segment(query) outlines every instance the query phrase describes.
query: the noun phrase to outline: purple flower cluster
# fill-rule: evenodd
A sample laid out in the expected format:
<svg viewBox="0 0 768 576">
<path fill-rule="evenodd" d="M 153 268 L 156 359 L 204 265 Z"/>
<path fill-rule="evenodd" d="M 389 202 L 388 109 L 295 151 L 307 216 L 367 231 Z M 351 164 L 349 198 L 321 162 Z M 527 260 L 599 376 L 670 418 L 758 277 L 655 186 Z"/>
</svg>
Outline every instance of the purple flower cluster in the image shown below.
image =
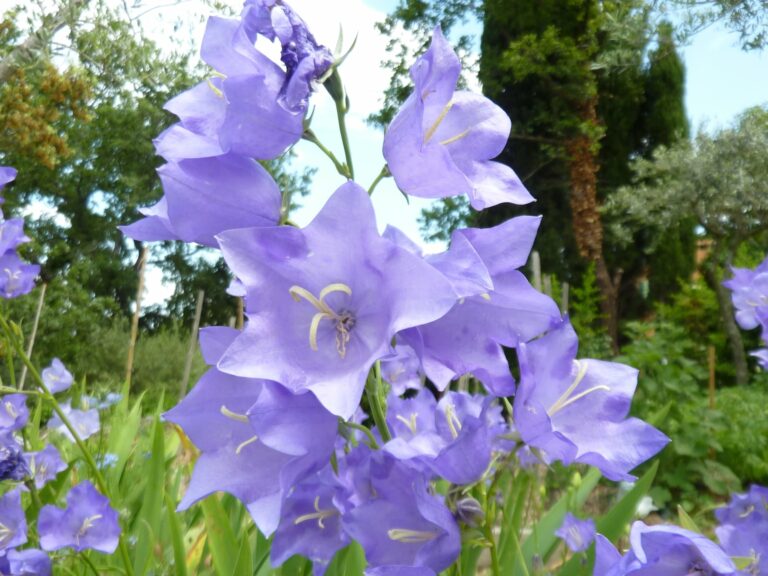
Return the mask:
<svg viewBox="0 0 768 576">
<path fill-rule="evenodd" d="M 27 520 L 20 493 L 28 489 L 24 486 L 15 487 L 0 497 L 0 574 L 12 576 L 49 576 L 52 572 L 52 562 L 46 553 L 66 547 L 77 550 L 94 549 L 111 554 L 116 548 L 120 532 L 117 514 L 110 506 L 108 500 L 86 481 L 72 488 L 66 497 L 68 506 L 63 510 L 47 504 L 41 508 L 37 522 L 37 532 L 42 550 L 31 548 L 21 550 L 17 548 L 27 543 Z M 35 452 L 24 452 L 24 442 L 19 433 L 30 420 L 25 394 L 10 394 L 0 398 L 0 480 L 23 482 L 31 489 L 41 490 L 69 467 L 52 443 Z M 73 377 L 60 360 L 54 359 L 52 365 L 42 371 L 42 379 L 49 391 L 56 393 L 66 390 L 73 383 Z M 74 426 L 86 436 L 90 433 L 85 427 L 94 425 L 77 417 L 79 411 L 69 409 L 67 402 L 66 411 Z M 94 409 L 96 416 L 96 429 L 98 429 L 98 412 Z M 48 427 L 57 427 L 56 422 Z"/>
<path fill-rule="evenodd" d="M 747 493 L 733 495 L 730 503 L 726 506 L 717 510 L 715 514 L 719 524 L 715 532 L 724 550 L 730 555 L 751 559 L 750 565 L 744 569 L 744 574 L 759 576 L 768 576 L 768 488 L 756 485 L 752 485 Z"/>
<path fill-rule="evenodd" d="M 33 290 L 35 280 L 40 270 L 39 265 L 26 264 L 18 255 L 16 251 L 20 244 L 31 241 L 23 232 L 23 219 L 19 218 L 5 219 L 0 210 L 0 297 L 8 299 L 17 297 Z M 14 168 L 0 166 L 0 191 L 9 182 L 15 179 L 17 173 Z"/>
<path fill-rule="evenodd" d="M 588 463 L 612 479 L 631 479 L 631 470 L 658 452 L 668 440 L 649 425 L 627 416 L 637 372 L 619 364 L 576 359 L 577 337 L 552 300 L 533 289 L 520 270 L 527 260 L 541 220 L 523 216 L 489 229 L 456 230 L 448 251 L 427 257 L 400 230 L 390 227 L 380 234 L 369 194 L 351 179 L 338 188 L 313 220 L 304 228 L 279 225 L 280 190 L 256 161 L 275 157 L 300 138 L 312 83 L 337 74 L 327 49 L 319 46 L 291 8 L 279 0 L 247 0 L 240 20 L 210 18 L 201 55 L 219 74 L 172 100 L 166 107 L 181 119 L 156 140 L 157 151 L 169 162 L 160 169 L 165 195 L 144 219 L 124 229 L 128 235 L 145 240 L 181 239 L 218 248 L 236 279 L 237 293 L 244 298 L 248 322 L 242 331 L 217 326 L 201 330 L 201 350 L 210 370 L 165 419 L 180 426 L 201 451 L 180 509 L 221 490 L 241 499 L 261 532 L 272 537 L 271 560 L 277 566 L 296 553 L 311 559 L 319 576 L 336 552 L 354 540 L 364 547 L 369 575 L 434 575 L 451 566 L 461 550 L 461 526 L 483 522 L 484 507 L 470 496 L 446 499 L 434 489 L 438 480 L 467 490 L 503 472 L 519 449 L 533 449 L 538 460 Z M 410 70 L 415 90 L 385 134 L 383 155 L 401 191 L 430 198 L 466 193 L 477 209 L 507 201 L 522 204 L 533 200 L 510 168 L 492 161 L 505 145 L 511 125 L 502 110 L 480 95 L 455 91 L 460 62 L 438 29 L 429 49 Z M 281 41 L 283 67 L 269 60 L 253 46 L 256 35 Z M 448 391 L 450 382 L 469 377 L 483 384 L 485 392 Z M 516 348 L 522 376 L 519 387 L 512 376 L 505 348 Z M 513 416 L 502 409 L 502 399 L 516 393 Z"/>
<path fill-rule="evenodd" d="M 733 304 L 736 309 L 736 322 L 747 331 L 761 326 L 761 338 L 765 347 L 752 352 L 763 369 L 768 370 L 768 256 L 766 259 L 754 269 L 732 268 L 733 277 L 723 283 L 728 288 L 732 291 L 732 298 Z"/>
</svg>

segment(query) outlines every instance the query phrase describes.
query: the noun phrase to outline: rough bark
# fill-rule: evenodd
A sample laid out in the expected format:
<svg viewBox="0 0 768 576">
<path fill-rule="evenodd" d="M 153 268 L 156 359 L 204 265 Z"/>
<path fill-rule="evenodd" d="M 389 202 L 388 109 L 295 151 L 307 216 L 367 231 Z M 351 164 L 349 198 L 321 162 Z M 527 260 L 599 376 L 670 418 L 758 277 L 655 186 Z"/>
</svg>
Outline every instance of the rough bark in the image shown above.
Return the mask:
<svg viewBox="0 0 768 576">
<path fill-rule="evenodd" d="M 732 355 L 734 365 L 736 385 L 744 385 L 748 384 L 749 375 L 747 361 L 740 329 L 735 320 L 735 312 L 732 304 L 730 291 L 720 281 L 717 272 L 717 258 L 718 250 L 716 244 L 709 262 L 704 264 L 703 271 L 707 282 L 716 294 L 726 335 Z"/>
<path fill-rule="evenodd" d="M 595 264 L 596 279 L 601 295 L 601 309 L 604 325 L 611 339 L 613 351 L 618 353 L 618 288 L 621 272 L 618 273 L 616 278 L 612 278 L 607 268 L 603 253 L 603 228 L 597 201 L 597 173 L 599 168 L 594 137 L 587 133 L 582 133 L 568 140 L 565 147 L 568 155 L 571 187 L 570 202 L 574 235 L 579 253 L 582 257 Z M 597 97 L 587 100 L 579 114 L 585 125 L 597 127 L 598 123 L 596 109 Z"/>
</svg>

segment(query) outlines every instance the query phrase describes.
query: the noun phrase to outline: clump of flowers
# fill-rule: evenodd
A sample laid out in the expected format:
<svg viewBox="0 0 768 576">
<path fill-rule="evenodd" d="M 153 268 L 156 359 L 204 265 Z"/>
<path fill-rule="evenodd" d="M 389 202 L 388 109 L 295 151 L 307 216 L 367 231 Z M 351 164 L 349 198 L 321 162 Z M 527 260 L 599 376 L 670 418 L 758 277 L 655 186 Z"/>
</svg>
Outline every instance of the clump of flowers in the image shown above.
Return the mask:
<svg viewBox="0 0 768 576">
<path fill-rule="evenodd" d="M 17 297 L 31 291 L 34 286 L 34 282 L 40 271 L 39 265 L 28 264 L 19 257 L 16 250 L 19 245 L 31 241 L 23 232 L 23 218 L 14 218 L 6 220 L 0 210 L 0 297 L 8 299 Z M 16 178 L 16 169 L 0 166 L 0 191 L 8 183 Z"/>
</svg>

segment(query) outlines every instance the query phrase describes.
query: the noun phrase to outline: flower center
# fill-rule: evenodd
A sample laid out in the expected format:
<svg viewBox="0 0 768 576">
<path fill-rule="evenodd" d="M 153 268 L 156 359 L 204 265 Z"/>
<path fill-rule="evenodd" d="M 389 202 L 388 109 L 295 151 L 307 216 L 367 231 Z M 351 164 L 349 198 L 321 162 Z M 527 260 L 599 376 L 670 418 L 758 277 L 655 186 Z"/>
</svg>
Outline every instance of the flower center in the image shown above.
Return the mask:
<svg viewBox="0 0 768 576">
<path fill-rule="evenodd" d="M 323 288 L 317 298 L 306 289 L 296 285 L 289 287 L 289 294 L 298 302 L 303 299 L 312 304 L 317 311 L 310 324 L 309 335 L 310 348 L 314 351 L 318 351 L 317 334 L 321 320 L 328 320 L 333 323 L 336 331 L 336 348 L 339 355 L 343 360 L 346 354 L 347 346 L 350 340 L 350 334 L 356 324 L 356 316 L 349 310 L 343 309 L 336 313 L 324 300 L 330 294 L 338 292 L 351 296 L 353 291 L 348 285 L 341 283 L 332 283 Z"/>
<path fill-rule="evenodd" d="M 397 415 L 396 419 L 404 423 L 414 435 L 417 433 L 417 419 L 418 413 L 412 412 L 407 420 L 403 415 Z"/>
<path fill-rule="evenodd" d="M 4 403 L 4 407 L 7 413 L 11 418 L 15 419 L 18 417 L 18 413 L 14 406 L 9 400 Z"/>
<path fill-rule="evenodd" d="M 294 521 L 294 526 L 310 520 L 317 520 L 317 524 L 320 529 L 324 529 L 325 527 L 323 520 L 327 518 L 338 515 L 340 513 L 335 508 L 321 509 L 319 505 L 320 497 L 316 496 L 314 500 L 314 506 L 315 512 L 299 516 Z"/>
<path fill-rule="evenodd" d="M 588 389 L 572 397 L 570 397 L 582 381 L 586 374 L 588 366 L 584 363 L 574 360 L 574 363 L 578 369 L 577 375 L 573 382 L 570 386 L 547 411 L 548 416 L 552 417 L 558 412 L 575 402 L 592 393 L 601 390 L 610 391 L 610 387 L 603 385 L 598 385 Z"/>
<path fill-rule="evenodd" d="M 451 100 L 441 111 L 433 123 L 424 135 L 423 143 L 426 145 L 433 136 L 455 103 Z M 447 138 L 438 142 L 442 145 L 446 145 L 462 139 L 470 132 L 471 128 L 468 128 L 458 134 Z"/>
<path fill-rule="evenodd" d="M 424 543 L 432 540 L 438 536 L 438 532 L 413 530 L 407 529 L 395 528 L 387 531 L 387 534 L 390 539 L 395 541 L 408 544 L 415 543 Z"/>
<path fill-rule="evenodd" d="M 455 407 L 452 403 L 448 403 L 445 409 L 444 414 L 451 433 L 452 438 L 455 439 L 457 438 L 462 428 L 461 423 L 455 411 Z"/>
<path fill-rule="evenodd" d="M 15 531 L 1 523 L 0 524 L 0 545 L 4 545 L 11 540 Z"/>
<path fill-rule="evenodd" d="M 76 535 L 76 541 L 78 545 L 81 537 L 85 536 L 86 532 L 91 529 L 97 520 L 102 518 L 102 514 L 97 514 L 92 516 L 85 518 L 79 530 Z"/>
</svg>

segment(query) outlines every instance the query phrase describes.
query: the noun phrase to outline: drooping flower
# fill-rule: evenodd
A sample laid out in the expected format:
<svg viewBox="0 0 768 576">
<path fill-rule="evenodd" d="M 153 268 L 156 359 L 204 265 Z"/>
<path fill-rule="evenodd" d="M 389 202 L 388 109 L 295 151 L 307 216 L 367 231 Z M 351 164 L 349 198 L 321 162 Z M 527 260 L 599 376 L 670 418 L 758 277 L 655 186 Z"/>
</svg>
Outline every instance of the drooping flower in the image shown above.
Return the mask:
<svg viewBox="0 0 768 576">
<path fill-rule="evenodd" d="M 562 524 L 554 534 L 564 541 L 568 548 L 573 552 L 582 552 L 586 550 L 595 538 L 596 531 L 594 521 L 590 518 L 581 520 L 569 512 L 566 514 Z"/>
<path fill-rule="evenodd" d="M 70 547 L 79 552 L 88 548 L 109 554 L 116 550 L 121 530 L 118 520 L 118 514 L 110 505 L 109 499 L 101 494 L 89 481 L 83 481 L 71 489 L 66 498 L 67 506 L 63 509 L 50 505 L 44 505 L 39 514 L 38 527 L 41 548 L 46 551 L 52 551 L 66 547 Z"/>
<path fill-rule="evenodd" d="M 49 390 L 53 394 L 67 390 L 72 385 L 74 378 L 59 358 L 54 358 L 50 366 L 44 369 L 41 374 L 43 381 Z"/>
<path fill-rule="evenodd" d="M 52 444 L 48 444 L 43 450 L 36 452 L 28 452 L 23 454 L 30 473 L 34 480 L 35 485 L 37 489 L 41 489 L 49 482 L 55 479 L 58 474 L 68 468 L 67 463 L 62 459 L 58 450 Z"/>
<path fill-rule="evenodd" d="M 608 478 L 614 480 L 634 479 L 630 471 L 660 451 L 670 441 L 665 435 L 641 420 L 627 417 L 636 385 L 637 370 L 621 364 L 594 360 L 576 360 L 578 341 L 570 322 L 566 321 L 539 339 L 519 347 L 521 380 L 514 404 L 515 425 L 525 443 L 539 449 L 548 461 L 560 460 L 567 465 L 577 462 L 595 466 Z"/>
<path fill-rule="evenodd" d="M 0 551 L 4 551 L 21 545 L 27 542 L 27 526 L 24 511 L 21 504 L 21 492 L 17 489 L 13 489 L 0 497 Z"/>
<path fill-rule="evenodd" d="M 442 275 L 416 256 L 380 236 L 377 231 L 374 212 L 368 194 L 354 182 L 348 182 L 335 192 L 315 219 L 305 229 L 286 227 L 245 229 L 223 232 L 218 238 L 227 263 L 246 288 L 248 322 L 244 331 L 225 352 L 218 365 L 222 371 L 244 377 L 263 378 L 279 382 L 296 393 L 310 389 L 329 411 L 347 420 L 358 407 L 368 372 L 373 363 L 389 353 L 392 337 L 398 331 L 434 320 L 446 313 L 457 297 Z"/>
<path fill-rule="evenodd" d="M 247 35 L 254 41 L 256 34 L 261 34 L 270 40 L 279 39 L 281 46 L 281 60 L 286 69 L 286 78 L 280 90 L 279 100 L 289 111 L 302 112 L 306 110 L 309 96 L 315 83 L 325 75 L 333 63 L 333 56 L 328 48 L 318 44 L 304 22 L 287 3 L 280 0 L 246 0 L 242 16 Z"/>
<path fill-rule="evenodd" d="M 418 59 L 410 71 L 415 88 L 387 130 L 384 141 L 384 156 L 399 188 L 407 194 L 430 198 L 467 194 L 474 209 L 480 210 L 504 202 L 526 204 L 534 200 L 510 167 L 489 160 L 500 154 L 506 145 L 511 127 L 509 119 L 502 109 L 483 96 L 465 91 L 454 92 L 460 72 L 460 61 L 440 31 L 436 27 L 429 50 Z"/>
<path fill-rule="evenodd" d="M 693 574 L 704 576 L 722 576 L 736 574 L 736 569 L 732 561 L 724 551 L 710 540 L 699 534 L 674 526 L 660 525 L 648 526 L 640 521 L 633 523 L 630 534 L 630 550 L 623 557 L 605 537 L 599 534 L 596 537 L 596 556 L 594 576 L 642 576 L 654 574 L 661 576 L 689 576 Z"/>
</svg>

